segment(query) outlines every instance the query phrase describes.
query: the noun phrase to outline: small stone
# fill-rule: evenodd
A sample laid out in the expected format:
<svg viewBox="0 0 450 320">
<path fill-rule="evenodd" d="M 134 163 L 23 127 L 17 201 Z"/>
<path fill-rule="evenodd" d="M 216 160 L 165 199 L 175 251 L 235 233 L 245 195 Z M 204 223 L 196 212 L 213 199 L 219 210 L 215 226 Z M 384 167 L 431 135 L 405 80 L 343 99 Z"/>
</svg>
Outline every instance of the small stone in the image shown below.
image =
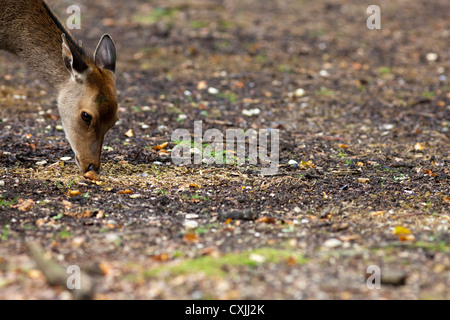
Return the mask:
<svg viewBox="0 0 450 320">
<path fill-rule="evenodd" d="M 200 216 L 198 214 L 188 213 L 190 214 L 186 214 L 185 218 L 188 219 L 196 219 Z"/>
<path fill-rule="evenodd" d="M 219 90 L 213 87 L 209 87 L 208 89 L 208 93 L 214 95 L 218 94 L 219 92 Z"/>
<path fill-rule="evenodd" d="M 72 159 L 72 157 L 68 157 L 70 156 L 66 157 L 61 157 L 60 160 L 63 161 L 68 161 Z"/>
<path fill-rule="evenodd" d="M 334 248 L 338 247 L 342 245 L 342 241 L 339 240 L 334 238 L 333 238 L 326 240 L 322 245 L 323 247 L 328 248 Z"/>
<path fill-rule="evenodd" d="M 430 52 L 426 54 L 426 60 L 432 62 L 432 61 L 436 61 L 438 58 L 438 54 L 436 53 Z"/>
<path fill-rule="evenodd" d="M 320 76 L 325 77 L 329 76 L 329 74 L 327 70 L 320 70 L 319 73 Z"/>
<path fill-rule="evenodd" d="M 193 229 L 198 227 L 198 222 L 194 221 L 196 220 L 191 220 L 187 219 L 186 221 L 185 219 L 184 226 L 189 229 Z"/>
<path fill-rule="evenodd" d="M 45 160 L 41 161 L 36 162 L 36 165 L 39 166 L 45 166 L 47 163 L 47 161 Z"/>
<path fill-rule="evenodd" d="M 142 129 L 146 129 L 150 128 L 150 126 L 146 124 L 142 124 L 141 127 Z"/>
<path fill-rule="evenodd" d="M 291 159 L 291 160 L 288 161 L 288 163 L 290 166 L 297 167 L 299 166 L 298 162 L 295 162 L 297 161 Z"/>
<path fill-rule="evenodd" d="M 187 115 L 183 114 L 179 114 L 177 120 L 178 121 L 182 121 L 186 119 L 187 119 Z"/>
<path fill-rule="evenodd" d="M 295 95 L 295 96 L 300 97 L 304 95 L 305 94 L 305 90 L 302 88 L 298 88 L 297 90 L 296 88 Z"/>
<path fill-rule="evenodd" d="M 62 125 L 57 125 L 56 124 L 55 129 L 59 131 L 63 131 L 64 129 Z"/>
</svg>

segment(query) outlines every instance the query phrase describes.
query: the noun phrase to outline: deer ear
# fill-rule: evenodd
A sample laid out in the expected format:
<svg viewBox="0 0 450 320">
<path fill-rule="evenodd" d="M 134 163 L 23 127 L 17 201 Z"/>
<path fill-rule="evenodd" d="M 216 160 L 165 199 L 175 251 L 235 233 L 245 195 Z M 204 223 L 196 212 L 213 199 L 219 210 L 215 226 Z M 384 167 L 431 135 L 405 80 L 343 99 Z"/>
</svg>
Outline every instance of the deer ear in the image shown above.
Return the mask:
<svg viewBox="0 0 450 320">
<path fill-rule="evenodd" d="M 115 45 L 112 39 L 108 34 L 104 34 L 100 40 L 98 44 L 94 54 L 94 58 L 96 65 L 102 68 L 110 71 L 115 72 L 116 62 L 116 50 Z"/>
<path fill-rule="evenodd" d="M 66 38 L 66 34 L 62 34 L 62 55 L 64 63 L 67 69 L 71 75 L 72 79 L 77 82 L 83 82 L 85 76 L 85 72 L 88 68 L 87 64 L 86 64 L 81 55 L 76 49 L 72 50 Z"/>
</svg>

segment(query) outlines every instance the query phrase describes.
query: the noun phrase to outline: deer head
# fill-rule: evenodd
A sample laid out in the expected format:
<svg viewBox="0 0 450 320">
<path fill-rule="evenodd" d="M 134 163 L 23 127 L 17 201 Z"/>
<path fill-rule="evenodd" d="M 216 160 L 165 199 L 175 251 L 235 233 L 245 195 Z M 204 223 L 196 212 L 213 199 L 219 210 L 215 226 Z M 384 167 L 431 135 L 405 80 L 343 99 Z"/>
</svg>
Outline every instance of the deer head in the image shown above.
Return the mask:
<svg viewBox="0 0 450 320">
<path fill-rule="evenodd" d="M 98 44 L 92 59 L 84 56 L 73 42 L 69 41 L 63 33 L 62 38 L 62 55 L 64 64 L 71 77 L 59 87 L 58 98 L 58 107 L 65 133 L 75 155 L 76 161 L 82 173 L 90 171 L 99 171 L 103 140 L 106 133 L 117 121 L 117 102 L 115 84 L 115 74 L 116 52 L 114 43 L 109 35 L 103 35 Z"/>
</svg>

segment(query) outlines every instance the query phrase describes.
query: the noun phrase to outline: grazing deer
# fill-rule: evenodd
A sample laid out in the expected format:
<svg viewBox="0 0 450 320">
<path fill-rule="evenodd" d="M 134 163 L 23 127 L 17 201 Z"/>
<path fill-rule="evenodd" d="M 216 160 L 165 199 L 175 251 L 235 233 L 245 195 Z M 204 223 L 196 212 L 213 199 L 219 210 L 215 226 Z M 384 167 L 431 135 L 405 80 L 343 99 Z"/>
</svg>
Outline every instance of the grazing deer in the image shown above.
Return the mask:
<svg viewBox="0 0 450 320">
<path fill-rule="evenodd" d="M 17 56 L 30 69 L 41 75 L 44 80 L 57 90 L 58 109 L 61 117 L 66 136 L 75 154 L 76 161 L 82 173 L 91 171 L 98 172 L 100 168 L 100 159 L 103 141 L 105 134 L 117 121 L 117 102 L 115 84 L 115 76 L 116 54 L 115 46 L 110 36 L 106 34 L 101 37 L 93 56 L 87 54 L 62 25 L 47 5 L 44 0 L 0 0 L 0 49 L 6 50 Z"/>
</svg>

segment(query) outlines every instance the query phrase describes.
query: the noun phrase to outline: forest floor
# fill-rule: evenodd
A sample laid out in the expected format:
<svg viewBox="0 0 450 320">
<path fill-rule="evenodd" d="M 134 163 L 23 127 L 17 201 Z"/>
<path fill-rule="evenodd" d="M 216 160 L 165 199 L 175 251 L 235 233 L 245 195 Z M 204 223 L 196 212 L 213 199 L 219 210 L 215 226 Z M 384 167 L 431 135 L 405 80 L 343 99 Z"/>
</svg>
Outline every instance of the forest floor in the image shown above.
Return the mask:
<svg viewBox="0 0 450 320">
<path fill-rule="evenodd" d="M 450 268 L 449 245 L 450 201 L 450 84 L 447 76 L 450 69 L 450 5 L 448 1 L 377 1 L 381 9 L 381 30 L 369 30 L 366 26 L 368 1 L 269 1 L 229 0 L 93 1 L 81 0 L 82 28 L 73 32 L 85 47 L 93 49 L 102 33 L 111 33 L 118 50 L 117 79 L 120 121 L 107 133 L 103 148 L 100 182 L 94 183 L 81 176 L 73 160 L 60 160 L 73 155 L 61 127 L 54 93 L 37 76 L 29 73 L 12 55 L 0 52 L 0 299 L 70 299 L 78 296 L 60 283 L 51 283 L 44 266 L 51 263 L 64 269 L 75 264 L 91 282 L 86 297 L 97 299 L 450 299 Z M 217 129 L 225 136 L 226 129 L 254 129 L 260 136 L 279 137 L 278 164 L 275 174 L 263 176 L 264 158 L 239 164 L 237 151 L 223 147 L 223 154 L 233 161 L 226 164 L 173 164 L 171 152 L 181 141 L 171 139 L 175 129 L 186 129 L 194 135 L 194 121 L 202 124 L 202 131 Z M 49 0 L 49 5 L 64 22 L 68 3 Z M 45 253 L 32 255 L 33 243 Z M 39 258 L 52 259 L 40 265 Z M 209 147 L 205 139 L 200 149 Z"/>
</svg>

